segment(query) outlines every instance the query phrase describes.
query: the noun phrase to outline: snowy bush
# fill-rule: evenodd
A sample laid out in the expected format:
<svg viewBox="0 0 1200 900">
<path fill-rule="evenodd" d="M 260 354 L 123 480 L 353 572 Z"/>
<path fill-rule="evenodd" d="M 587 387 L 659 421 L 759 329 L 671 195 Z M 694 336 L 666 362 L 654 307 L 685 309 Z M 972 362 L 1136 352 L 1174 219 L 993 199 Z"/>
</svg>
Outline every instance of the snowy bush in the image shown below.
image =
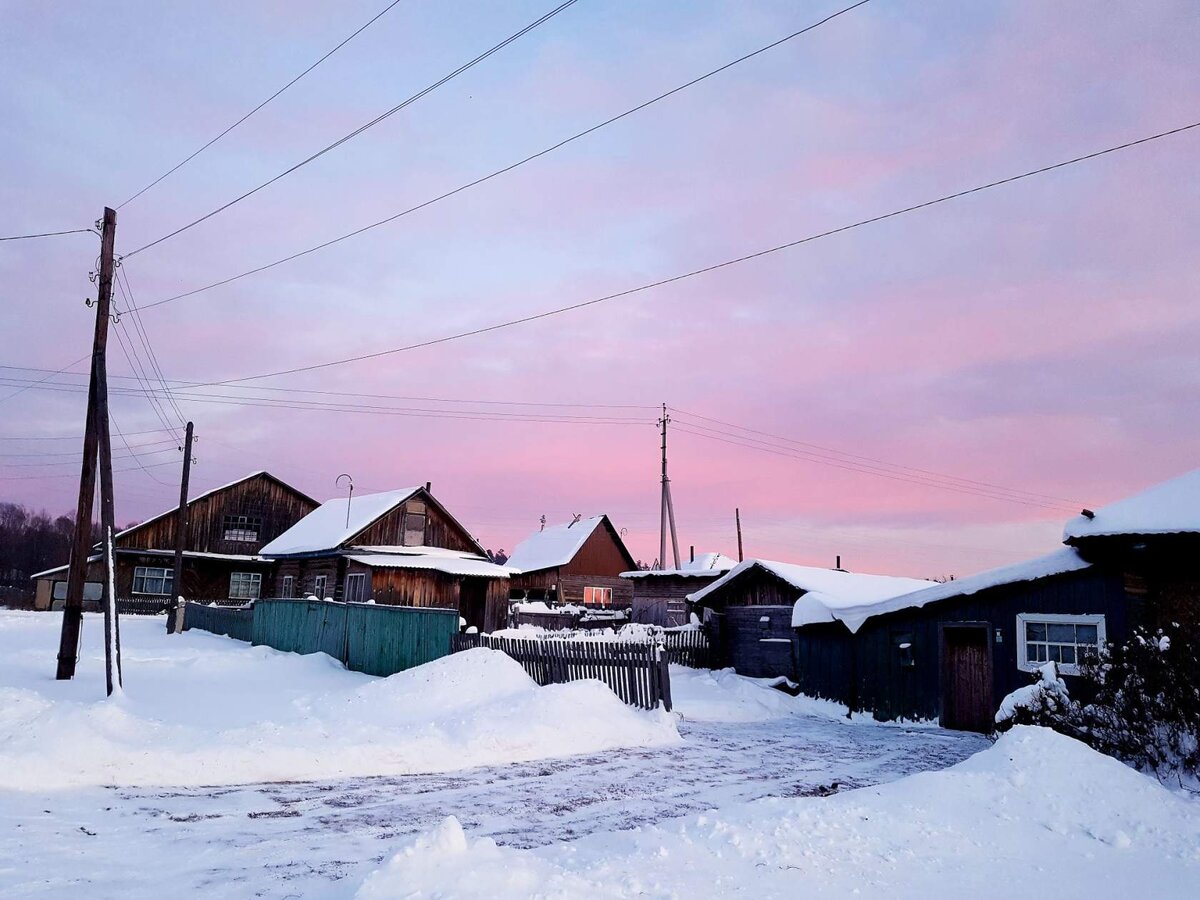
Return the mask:
<svg viewBox="0 0 1200 900">
<path fill-rule="evenodd" d="M 1138 627 L 1124 644 L 1107 646 L 1101 653 L 1081 661 L 1079 684 L 1076 693 L 1084 702 L 1043 697 L 1027 710 L 1018 710 L 1013 721 L 1047 725 L 1160 778 L 1197 779 L 1200 775 L 1200 642 L 1188 636 L 1178 623 L 1154 631 Z"/>
<path fill-rule="evenodd" d="M 995 717 L 998 731 L 1005 731 L 1015 725 L 1052 725 L 1054 720 L 1061 717 L 1071 709 L 1071 701 L 1066 684 L 1059 676 L 1056 663 L 1051 660 L 1037 670 L 1034 683 L 1016 690 L 1005 697 Z"/>
</svg>

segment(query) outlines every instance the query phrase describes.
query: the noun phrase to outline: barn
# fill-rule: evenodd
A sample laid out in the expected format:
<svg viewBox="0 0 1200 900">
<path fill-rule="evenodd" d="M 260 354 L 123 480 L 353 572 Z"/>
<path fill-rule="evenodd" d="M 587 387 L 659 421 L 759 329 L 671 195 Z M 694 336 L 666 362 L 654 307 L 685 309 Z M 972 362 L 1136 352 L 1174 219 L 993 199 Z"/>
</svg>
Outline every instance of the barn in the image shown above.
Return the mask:
<svg viewBox="0 0 1200 900">
<path fill-rule="evenodd" d="M 506 562 L 507 567 L 517 570 L 510 580 L 510 597 L 514 600 L 531 600 L 562 604 L 575 604 L 593 608 L 627 609 L 631 605 L 633 593 L 632 584 L 620 574 L 636 568 L 636 563 L 606 514 L 589 518 L 576 518 L 570 523 L 542 528 L 520 543 Z"/>
<path fill-rule="evenodd" d="M 632 586 L 632 622 L 671 627 L 687 624 L 689 620 L 687 597 L 718 578 L 737 565 L 737 561 L 718 552 L 703 553 L 697 556 L 693 552 L 689 560 L 677 569 L 636 570 L 621 573 L 621 577 L 630 581 Z"/>
<path fill-rule="evenodd" d="M 1087 511 L 1068 522 L 1064 532 L 1065 547 L 1044 556 L 878 602 L 831 607 L 804 597 L 794 607 L 796 678 L 805 693 L 843 703 L 853 713 L 868 713 L 879 720 L 930 720 L 949 728 L 992 732 L 995 712 L 1003 696 L 1031 682 L 1033 671 L 1053 660 L 1070 687 L 1080 657 L 1106 643 L 1123 641 L 1134 625 L 1176 621 L 1200 623 L 1200 470 L 1165 483 L 1097 511 Z"/>
<path fill-rule="evenodd" d="M 272 564 L 260 554 L 264 546 L 315 509 L 318 502 L 266 471 L 259 471 L 191 498 L 186 506 L 182 583 L 176 590 L 173 565 L 176 542 L 177 508 L 170 509 L 114 535 L 116 595 L 124 605 L 131 601 L 144 608 L 166 608 L 177 595 L 204 602 L 245 602 L 271 592 Z M 67 565 L 35 574 L 35 607 L 41 609 L 61 608 L 66 596 Z M 98 609 L 101 597 L 102 563 L 98 554 L 90 558 L 84 594 L 85 608 Z"/>
<path fill-rule="evenodd" d="M 378 604 L 456 609 L 469 627 L 491 632 L 506 625 L 509 569 L 489 562 L 484 549 L 432 494 L 428 485 L 327 501 L 265 547 L 261 554 L 276 563 L 276 596 L 285 597 L 313 596 L 351 602 L 373 601 Z"/>
<path fill-rule="evenodd" d="M 733 666 L 740 674 L 756 677 L 795 676 L 793 646 L 796 637 L 792 627 L 793 607 L 805 597 L 818 597 L 831 606 L 879 601 L 911 592 L 930 583 L 922 580 L 805 566 L 763 559 L 747 559 L 704 587 L 689 594 L 688 599 L 701 613 L 720 666 Z"/>
</svg>

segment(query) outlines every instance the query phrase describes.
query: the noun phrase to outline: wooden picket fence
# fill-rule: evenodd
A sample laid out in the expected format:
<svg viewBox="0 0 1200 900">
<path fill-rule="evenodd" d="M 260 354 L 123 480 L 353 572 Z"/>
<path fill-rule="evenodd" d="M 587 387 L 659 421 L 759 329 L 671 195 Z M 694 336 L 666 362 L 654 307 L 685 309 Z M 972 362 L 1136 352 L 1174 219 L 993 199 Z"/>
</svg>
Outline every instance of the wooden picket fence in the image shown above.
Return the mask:
<svg viewBox="0 0 1200 900">
<path fill-rule="evenodd" d="M 706 633 L 698 630 L 674 631 L 667 629 L 662 635 L 667 656 L 671 663 L 692 668 L 712 668 L 713 656 Z"/>
<path fill-rule="evenodd" d="M 168 598 L 148 598 L 139 597 L 135 598 L 117 598 L 117 610 L 119 615 L 159 615 L 168 611 L 172 601 Z"/>
<path fill-rule="evenodd" d="M 661 704 L 669 712 L 672 708 L 668 657 L 661 644 L 632 642 L 542 639 L 519 639 L 478 634 L 456 634 L 451 639 L 452 653 L 483 646 L 501 651 L 519 663 L 538 685 L 556 684 L 585 679 L 597 679 L 603 682 L 626 704 L 653 710 Z"/>
</svg>

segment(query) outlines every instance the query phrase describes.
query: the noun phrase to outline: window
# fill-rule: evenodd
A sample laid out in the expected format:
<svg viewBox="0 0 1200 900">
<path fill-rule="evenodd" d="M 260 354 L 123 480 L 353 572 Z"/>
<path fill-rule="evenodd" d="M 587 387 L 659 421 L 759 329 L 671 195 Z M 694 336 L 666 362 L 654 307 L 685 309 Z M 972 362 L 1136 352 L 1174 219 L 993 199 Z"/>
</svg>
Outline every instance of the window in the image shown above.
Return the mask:
<svg viewBox="0 0 1200 900">
<path fill-rule="evenodd" d="M 364 573 L 347 574 L 345 581 L 344 598 L 345 602 L 363 602 L 366 598 L 366 577 Z"/>
<path fill-rule="evenodd" d="M 101 582 L 85 582 L 83 593 L 83 600 L 88 601 L 98 601 L 102 599 L 103 593 L 103 586 Z M 66 597 L 68 581 L 55 581 L 53 585 L 52 594 L 52 599 L 56 601 L 65 601 Z"/>
<path fill-rule="evenodd" d="M 423 501 L 411 501 L 405 505 L 404 522 L 404 529 L 403 546 L 421 546 L 425 544 L 425 535 L 427 518 L 426 505 Z"/>
<path fill-rule="evenodd" d="M 285 598 L 292 598 L 294 595 L 294 576 L 290 575 L 287 575 L 282 577 L 281 596 Z"/>
<path fill-rule="evenodd" d="M 223 529 L 224 541 L 255 543 L 258 542 L 261 528 L 261 518 L 241 515 L 225 515 Z"/>
<path fill-rule="evenodd" d="M 327 585 L 327 575 L 318 575 L 314 577 L 313 595 L 320 599 L 324 599 L 326 595 Z"/>
<path fill-rule="evenodd" d="M 173 592 L 173 570 L 166 568 L 142 567 L 135 567 L 132 592 L 136 594 L 147 594 L 163 596 L 170 596 Z"/>
<path fill-rule="evenodd" d="M 612 602 L 612 588 L 606 587 L 585 587 L 584 592 L 584 605 L 610 606 Z"/>
<path fill-rule="evenodd" d="M 231 574 L 230 580 L 229 599 L 255 600 L 259 598 L 260 594 L 262 577 L 261 573 L 240 573 L 236 572 Z"/>
<path fill-rule="evenodd" d="M 1020 669 L 1032 672 L 1049 661 L 1058 662 L 1060 671 L 1065 674 L 1078 674 L 1081 657 L 1087 653 L 1098 651 L 1105 641 L 1105 620 L 1103 615 L 1019 614 L 1017 618 L 1018 662 Z"/>
</svg>

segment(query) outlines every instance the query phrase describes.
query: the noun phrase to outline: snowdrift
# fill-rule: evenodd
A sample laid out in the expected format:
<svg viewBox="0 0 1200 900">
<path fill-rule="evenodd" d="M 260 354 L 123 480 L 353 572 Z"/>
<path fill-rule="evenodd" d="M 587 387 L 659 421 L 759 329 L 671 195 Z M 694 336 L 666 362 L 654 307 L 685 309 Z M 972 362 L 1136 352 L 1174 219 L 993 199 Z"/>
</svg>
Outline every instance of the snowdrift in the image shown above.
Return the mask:
<svg viewBox="0 0 1200 900">
<path fill-rule="evenodd" d="M 933 897 L 941 896 L 1094 898 L 1119 896 L 1194 897 L 1200 892 L 1200 803 L 1170 793 L 1158 783 L 1070 739 L 1043 729 L 1018 727 L 991 748 L 950 769 L 830 797 L 758 801 L 651 828 L 590 836 L 582 841 L 524 850 L 497 847 L 490 839 L 470 839 L 453 816 L 409 843 L 363 883 L 357 900 L 420 896 L 489 897 L 796 897 L 800 896 Z"/>
<path fill-rule="evenodd" d="M 102 631 L 99 617 L 86 616 L 79 673 L 72 683 L 52 680 L 60 618 L 51 614 L 0 612 L 0 789 L 34 790 L 85 785 L 198 785 L 443 771 L 619 748 L 669 744 L 681 741 L 671 715 L 628 708 L 600 682 L 587 681 L 539 688 L 515 661 L 496 651 L 476 648 L 385 679 L 349 672 L 325 655 L 297 656 L 197 632 L 167 636 L 160 620 L 131 618 L 121 621 L 126 687 L 124 696 L 104 699 Z"/>
</svg>

